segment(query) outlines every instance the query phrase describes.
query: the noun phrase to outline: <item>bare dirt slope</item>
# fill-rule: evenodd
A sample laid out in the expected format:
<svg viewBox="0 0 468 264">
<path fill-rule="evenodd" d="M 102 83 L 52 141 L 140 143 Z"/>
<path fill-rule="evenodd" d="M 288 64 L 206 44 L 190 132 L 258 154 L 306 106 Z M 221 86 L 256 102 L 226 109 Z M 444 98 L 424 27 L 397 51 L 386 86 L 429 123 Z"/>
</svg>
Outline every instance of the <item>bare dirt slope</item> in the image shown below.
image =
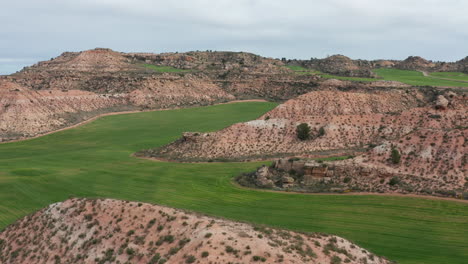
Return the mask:
<svg viewBox="0 0 468 264">
<path fill-rule="evenodd" d="M 254 227 L 248 224 L 213 218 L 166 207 L 142 203 L 113 200 L 98 200 L 72 199 L 64 202 L 53 204 L 12 224 L 0 233 L 0 263 L 7 263 L 278 263 L 357 263 L 382 264 L 390 262 L 369 252 L 340 237 L 322 234 L 305 234 L 262 227 Z"/>
</svg>

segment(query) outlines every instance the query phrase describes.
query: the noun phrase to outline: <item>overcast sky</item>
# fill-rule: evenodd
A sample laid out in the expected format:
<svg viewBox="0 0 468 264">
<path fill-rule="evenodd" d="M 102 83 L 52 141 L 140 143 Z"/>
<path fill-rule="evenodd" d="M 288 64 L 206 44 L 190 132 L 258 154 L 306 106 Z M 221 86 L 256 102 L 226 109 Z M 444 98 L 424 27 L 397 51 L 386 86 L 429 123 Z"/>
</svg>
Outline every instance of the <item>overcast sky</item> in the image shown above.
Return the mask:
<svg viewBox="0 0 468 264">
<path fill-rule="evenodd" d="M 0 74 L 8 74 L 41 60 L 46 60 L 59 55 L 65 51 L 77 51 L 101 47 L 111 48 L 118 51 L 155 52 L 202 50 L 218 50 L 247 51 L 269 57 L 303 58 L 320 57 L 335 54 L 343 54 L 352 58 L 373 59 L 403 59 L 410 55 L 417 55 L 433 60 L 456 61 L 468 55 L 468 0 L 249 0 L 29 0 L 0 0 Z"/>
</svg>

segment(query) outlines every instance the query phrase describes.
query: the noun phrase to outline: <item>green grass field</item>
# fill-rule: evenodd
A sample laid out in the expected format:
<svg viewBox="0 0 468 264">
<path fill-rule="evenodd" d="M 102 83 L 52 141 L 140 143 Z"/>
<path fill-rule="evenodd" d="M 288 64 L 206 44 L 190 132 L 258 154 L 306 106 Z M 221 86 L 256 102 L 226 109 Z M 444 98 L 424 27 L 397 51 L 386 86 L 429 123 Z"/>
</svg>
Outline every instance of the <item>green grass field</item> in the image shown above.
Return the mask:
<svg viewBox="0 0 468 264">
<path fill-rule="evenodd" d="M 464 81 L 468 82 L 468 75 L 463 73 L 457 72 L 436 72 L 428 74 L 430 75 L 430 76 L 438 78 L 444 78 L 454 80 Z"/>
<path fill-rule="evenodd" d="M 347 80 L 352 81 L 356 81 L 369 82 L 378 80 L 379 79 L 369 78 L 350 77 L 334 75 L 323 73 L 322 72 L 309 69 L 299 66 L 295 65 L 292 65 L 288 66 L 284 66 L 294 71 L 296 73 L 294 74 L 303 75 L 318 75 L 322 77 L 322 78 L 331 79 Z"/>
<path fill-rule="evenodd" d="M 169 66 L 161 66 L 149 64 L 143 64 L 144 67 L 148 69 L 155 70 L 153 71 L 164 73 L 164 72 L 173 73 L 181 73 L 190 72 L 190 70 L 180 69 Z"/>
<path fill-rule="evenodd" d="M 335 79 L 352 81 L 369 82 L 381 80 L 396 81 L 416 86 L 438 86 L 461 87 L 468 87 L 468 75 L 457 72 L 440 72 L 430 73 L 429 76 L 424 76 L 422 72 L 414 71 L 384 68 L 373 70 L 380 78 L 370 78 L 348 77 L 328 74 L 312 70 L 299 66 L 285 66 L 299 75 L 317 75 L 327 79 Z"/>
<path fill-rule="evenodd" d="M 19 218 L 51 203 L 66 199 L 71 196 L 88 197 L 106 197 L 142 201 L 202 212 L 211 215 L 302 231 L 316 231 L 336 234 L 345 237 L 378 254 L 403 263 L 465 263 L 468 258 L 468 204 L 448 201 L 398 197 L 370 196 L 310 195 L 267 192 L 239 188 L 232 184 L 232 178 L 242 172 L 249 171 L 264 163 L 233 163 L 185 164 L 157 162 L 136 158 L 129 156 L 136 151 L 166 144 L 179 137 L 182 131 L 211 131 L 220 129 L 234 123 L 256 118 L 276 105 L 272 103 L 249 102 L 188 109 L 108 116 L 79 127 L 31 140 L 0 145 L 0 229 Z"/>
<path fill-rule="evenodd" d="M 376 74 L 384 79 L 384 80 L 397 81 L 408 84 L 418 86 L 440 86 L 463 87 L 468 87 L 468 82 L 462 82 L 458 81 L 453 78 L 449 78 L 454 80 L 446 80 L 433 78 L 426 76 L 424 76 L 421 72 L 415 71 L 392 69 L 382 68 L 374 70 Z M 440 77 L 446 75 L 446 73 L 432 73 L 431 76 Z M 448 78 L 450 77 L 443 77 Z"/>
</svg>

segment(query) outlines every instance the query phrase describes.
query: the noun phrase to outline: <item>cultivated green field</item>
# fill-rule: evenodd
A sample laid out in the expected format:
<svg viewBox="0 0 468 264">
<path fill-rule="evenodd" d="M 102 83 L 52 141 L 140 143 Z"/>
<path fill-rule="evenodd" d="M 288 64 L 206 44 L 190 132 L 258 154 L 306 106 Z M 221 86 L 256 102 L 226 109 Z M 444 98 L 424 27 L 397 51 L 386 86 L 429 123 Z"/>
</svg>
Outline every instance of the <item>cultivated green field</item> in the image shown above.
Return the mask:
<svg viewBox="0 0 468 264">
<path fill-rule="evenodd" d="M 414 71 L 394 69 L 384 68 L 373 70 L 380 78 L 370 78 L 348 77 L 328 74 L 312 70 L 299 66 L 285 66 L 299 75 L 317 75 L 327 79 L 335 79 L 352 81 L 369 82 L 383 80 L 396 81 L 416 86 L 437 86 L 460 87 L 468 87 L 468 75 L 457 72 L 440 72 L 430 73 L 429 76 L 424 76 L 420 71 Z"/>
<path fill-rule="evenodd" d="M 294 74 L 303 75 L 318 75 L 322 77 L 322 78 L 344 80 L 353 81 L 370 82 L 378 80 L 379 79 L 371 78 L 350 77 L 334 75 L 323 73 L 322 72 L 309 69 L 299 66 L 293 65 L 289 65 L 291 66 L 284 66 L 294 71 L 296 73 Z"/>
<path fill-rule="evenodd" d="M 384 80 L 397 81 L 408 84 L 418 86 L 440 86 L 463 87 L 468 87 L 468 82 L 457 81 L 456 78 L 444 77 L 442 78 L 448 78 L 454 80 L 448 80 L 433 78 L 429 76 L 424 76 L 423 73 L 416 71 L 403 70 L 382 68 L 374 70 L 374 71 L 378 76 L 383 78 Z M 432 73 L 431 76 L 437 77 L 441 77 L 447 73 Z"/>
<path fill-rule="evenodd" d="M 457 72 L 436 72 L 428 74 L 433 77 L 440 78 L 450 79 L 453 80 L 464 81 L 468 82 L 468 75 L 463 73 Z"/>
<path fill-rule="evenodd" d="M 143 201 L 183 208 L 223 217 L 303 231 L 317 231 L 336 234 L 352 240 L 378 254 L 403 263 L 465 263 L 468 258 L 468 204 L 457 202 L 396 197 L 370 196 L 307 195 L 266 192 L 239 188 L 231 183 L 232 178 L 242 172 L 252 170 L 263 163 L 234 163 L 184 164 L 157 162 L 129 157 L 135 151 L 165 144 L 177 138 L 184 131 L 207 131 L 218 130 L 231 124 L 255 118 L 274 107 L 274 103 L 251 102 L 178 110 L 108 116 L 79 127 L 31 140 L 0 145 L 0 229 L 19 218 L 51 203 L 63 200 L 70 196 L 91 197 L 107 197 Z"/>
</svg>

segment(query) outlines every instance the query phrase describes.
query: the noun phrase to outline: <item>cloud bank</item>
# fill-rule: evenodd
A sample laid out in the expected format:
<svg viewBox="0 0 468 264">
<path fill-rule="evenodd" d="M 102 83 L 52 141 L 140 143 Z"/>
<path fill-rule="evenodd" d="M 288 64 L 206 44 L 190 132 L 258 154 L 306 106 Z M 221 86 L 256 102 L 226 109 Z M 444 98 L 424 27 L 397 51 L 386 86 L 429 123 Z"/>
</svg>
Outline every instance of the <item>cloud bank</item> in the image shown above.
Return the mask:
<svg viewBox="0 0 468 264">
<path fill-rule="evenodd" d="M 19 0 L 2 3 L 0 14 L 0 74 L 11 73 L 39 60 L 45 60 L 58 55 L 64 51 L 75 51 L 103 47 L 121 51 L 139 51 L 156 52 L 202 50 L 225 50 L 254 52 L 263 56 L 297 58 L 323 57 L 333 54 L 344 54 L 353 58 L 374 59 L 382 58 L 393 59 L 403 59 L 410 55 L 417 55 L 434 60 L 455 61 L 468 55 L 468 15 L 468 1 L 458 0 L 330 0 L 326 1 L 298 0 L 187 0 L 171 1 L 149 0 L 84 0 L 80 1 L 58 0 Z"/>
</svg>

